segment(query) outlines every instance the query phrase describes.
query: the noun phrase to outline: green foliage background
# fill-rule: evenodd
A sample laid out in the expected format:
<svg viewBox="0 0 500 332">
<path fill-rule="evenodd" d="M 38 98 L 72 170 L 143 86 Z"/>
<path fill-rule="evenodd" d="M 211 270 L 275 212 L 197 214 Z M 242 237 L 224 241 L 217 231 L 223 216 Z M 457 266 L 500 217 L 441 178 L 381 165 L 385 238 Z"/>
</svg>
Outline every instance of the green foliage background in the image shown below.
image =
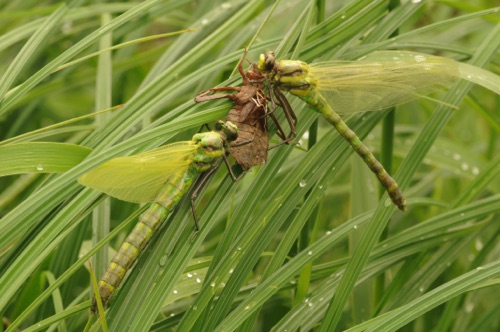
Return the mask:
<svg viewBox="0 0 500 332">
<path fill-rule="evenodd" d="M 395 176 L 407 196 L 410 210 L 402 214 L 378 194 L 376 180 L 334 129 L 319 118 L 317 142 L 310 128 L 317 118 L 299 99 L 289 97 L 299 117 L 299 145 L 283 146 L 270 151 L 268 163 L 247 173 L 242 181 L 233 184 L 222 166 L 198 201 L 202 229 L 193 240 L 192 215 L 184 202 L 144 253 L 113 301 L 105 319 L 110 331 L 220 331 L 393 330 L 486 331 L 499 329 L 500 263 L 498 246 L 500 199 L 498 138 L 500 100 L 497 94 L 463 81 L 435 97 L 459 109 L 422 100 L 398 107 L 393 134 L 382 135 L 380 126 L 387 112 L 370 112 L 350 118 L 349 124 L 382 159 L 395 161 Z M 378 49 L 404 49 L 437 54 L 482 67 L 498 74 L 500 37 L 499 10 L 488 1 L 406 1 L 398 7 L 381 0 L 337 1 L 171 1 L 115 2 L 93 1 L 0 1 L 0 147 L 22 142 L 64 142 L 89 147 L 92 151 L 75 146 L 53 151 L 42 143 L 35 154 L 28 150 L 19 160 L 7 153 L 0 154 L 0 170 L 19 169 L 29 174 L 0 177 L 0 307 L 7 329 L 81 331 L 88 320 L 91 291 L 89 272 L 84 265 L 96 251 L 93 267 L 98 277 L 106 267 L 112 248 L 119 247 L 143 206 L 107 199 L 75 182 L 80 175 L 110 158 L 147 150 L 165 143 L 188 139 L 205 123 L 224 118 L 232 104 L 222 101 L 194 105 L 193 98 L 198 92 L 211 87 L 240 84 L 234 69 L 245 45 L 253 62 L 263 51 L 276 50 L 278 58 L 292 58 L 307 61 L 355 59 Z M 118 109 L 58 127 L 39 129 L 122 104 Z M 191 28 L 197 31 L 145 41 L 146 36 Z M 142 42 L 110 51 L 111 46 L 135 40 Z M 76 160 L 69 166 L 61 161 L 67 155 Z M 393 155 L 388 148 L 392 138 L 395 146 Z M 93 235 L 97 245 L 88 244 Z"/>
</svg>

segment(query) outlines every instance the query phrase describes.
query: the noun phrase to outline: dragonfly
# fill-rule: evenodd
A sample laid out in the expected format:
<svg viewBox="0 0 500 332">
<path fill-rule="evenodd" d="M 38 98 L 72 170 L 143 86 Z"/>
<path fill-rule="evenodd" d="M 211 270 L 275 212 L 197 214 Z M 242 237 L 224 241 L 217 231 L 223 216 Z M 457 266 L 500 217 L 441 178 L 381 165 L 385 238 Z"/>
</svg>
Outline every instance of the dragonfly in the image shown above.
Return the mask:
<svg viewBox="0 0 500 332">
<path fill-rule="evenodd" d="M 245 48 L 244 53 L 239 62 L 237 67 L 243 82 L 242 86 L 215 87 L 201 92 L 194 98 L 195 102 L 202 102 L 225 98 L 230 99 L 234 104 L 227 116 L 226 120 L 236 124 L 238 128 L 238 139 L 232 143 L 228 148 L 228 153 L 235 158 L 236 163 L 240 165 L 243 171 L 246 171 L 254 166 L 263 164 L 267 159 L 269 141 L 267 119 L 268 116 L 272 119 L 277 129 L 277 133 L 282 141 L 270 148 L 285 144 L 292 140 L 296 135 L 295 129 L 296 121 L 295 115 L 292 110 L 286 99 L 280 104 L 286 115 L 286 119 L 292 119 L 293 123 L 289 123 L 292 132 L 286 135 L 275 115 L 268 108 L 268 98 L 264 90 L 264 86 L 266 78 L 258 69 L 256 64 L 252 64 L 250 68 L 244 73 L 243 64 L 247 52 Z M 211 94 L 220 91 L 224 92 L 228 91 L 237 93 L 221 93 Z"/>
<path fill-rule="evenodd" d="M 348 127 L 339 114 L 349 114 L 366 111 L 381 110 L 419 98 L 427 98 L 427 94 L 450 86 L 460 78 L 458 62 L 447 58 L 406 51 L 376 51 L 356 61 L 338 61 L 310 64 L 301 61 L 289 60 L 276 60 L 273 52 L 261 54 L 257 68 L 267 77 L 270 93 L 280 100 L 285 98 L 281 90 L 286 91 L 298 97 L 320 114 L 328 121 L 361 157 L 385 188 L 394 204 L 402 211 L 407 210 L 407 203 L 399 186 L 355 133 Z"/>
<path fill-rule="evenodd" d="M 199 176 L 196 187 L 191 194 L 191 207 L 193 214 L 196 233 L 199 227 L 195 211 L 195 200 L 202 186 L 216 170 L 222 158 L 228 167 L 231 177 L 235 179 L 226 158 L 226 151 L 229 144 L 237 139 L 238 129 L 234 123 L 218 121 L 216 125 L 216 131 L 205 132 L 195 134 L 191 141 L 178 142 L 160 147 L 140 154 L 112 159 L 85 174 L 78 179 L 79 183 L 121 200 L 142 203 L 152 202 L 151 206 L 139 217 L 139 221 L 122 245 L 99 282 L 98 289 L 103 304 L 107 304 L 116 289 L 121 283 L 125 275 L 137 259 L 141 251 L 145 248 L 155 231 L 158 230 L 185 194 L 189 191 L 195 180 Z M 96 314 L 97 304 L 94 295 L 92 303 L 91 312 Z"/>
</svg>

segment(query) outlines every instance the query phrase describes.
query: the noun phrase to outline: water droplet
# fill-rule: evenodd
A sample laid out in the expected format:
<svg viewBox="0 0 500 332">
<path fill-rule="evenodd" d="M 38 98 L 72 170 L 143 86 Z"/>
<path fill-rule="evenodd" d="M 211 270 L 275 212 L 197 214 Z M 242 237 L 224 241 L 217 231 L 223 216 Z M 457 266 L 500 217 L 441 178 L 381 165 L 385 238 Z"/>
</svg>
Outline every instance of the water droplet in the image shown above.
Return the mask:
<svg viewBox="0 0 500 332">
<path fill-rule="evenodd" d="M 216 283 L 215 282 L 211 282 L 210 285 L 211 287 L 215 287 Z"/>
<path fill-rule="evenodd" d="M 308 304 L 309 307 L 312 307 L 313 305 L 312 301 L 311 303 L 310 301 Z"/>
<path fill-rule="evenodd" d="M 480 251 L 481 250 L 482 250 L 484 245 L 483 244 L 481 240 L 482 239 L 476 239 L 475 244 L 476 250 Z"/>
<path fill-rule="evenodd" d="M 240 251 L 242 250 L 242 247 L 238 246 L 240 247 L 237 247 L 237 250 Z"/>
<path fill-rule="evenodd" d="M 467 171 L 469 169 L 469 165 L 467 163 L 463 163 L 461 164 L 461 168 L 463 171 Z"/>
<path fill-rule="evenodd" d="M 319 185 L 319 188 L 320 190 L 324 188 L 324 186 L 323 185 Z"/>
<path fill-rule="evenodd" d="M 189 273 L 188 273 L 185 275 L 189 278 L 192 278 L 193 276 L 193 274 Z"/>
<path fill-rule="evenodd" d="M 355 225 L 354 224 L 353 229 L 357 229 L 358 227 L 359 226 Z"/>
<path fill-rule="evenodd" d="M 481 266 L 480 266 L 475 269 L 479 271 L 480 270 L 484 270 L 485 268 Z"/>
<path fill-rule="evenodd" d="M 304 132 L 304 133 L 302 137 L 302 139 L 307 140 L 309 137 L 309 131 L 308 131 Z"/>
<path fill-rule="evenodd" d="M 193 311 L 197 310 L 197 306 L 195 305 L 193 305 L 192 308 Z"/>
<path fill-rule="evenodd" d="M 231 3 L 222 3 L 221 8 L 226 10 L 231 8 L 232 4 L 231 6 Z"/>
<path fill-rule="evenodd" d="M 229 272 L 229 274 L 232 274 L 234 271 L 234 269 L 230 269 Z"/>
<path fill-rule="evenodd" d="M 420 3 L 422 1 L 420 0 L 411 0 L 411 3 L 416 4 Z"/>
<path fill-rule="evenodd" d="M 202 281 L 200 278 L 196 278 L 196 282 L 199 283 L 203 282 Z"/>
<path fill-rule="evenodd" d="M 174 317 L 175 315 L 176 314 L 172 313 L 171 312 L 170 317 Z"/>
<path fill-rule="evenodd" d="M 207 19 L 202 19 L 201 22 L 202 25 L 207 25 L 209 22 L 209 20 Z"/>
<path fill-rule="evenodd" d="M 330 235 L 332 232 L 333 231 L 328 231 L 324 234 L 326 235 Z"/>
<path fill-rule="evenodd" d="M 307 303 L 311 300 L 309 298 L 305 298 L 304 301 L 304 303 Z"/>
<path fill-rule="evenodd" d="M 472 312 L 474 308 L 474 304 L 469 302 L 469 304 L 468 302 L 465 306 L 465 311 L 466 313 L 470 313 Z"/>
<path fill-rule="evenodd" d="M 173 290 L 173 294 L 178 294 L 178 291 L 177 290 Z"/>
<path fill-rule="evenodd" d="M 299 184 L 300 187 L 303 188 L 305 187 L 307 183 L 306 180 L 304 180 L 304 179 L 300 181 Z"/>
<path fill-rule="evenodd" d="M 225 287 L 226 284 L 223 282 L 220 284 L 220 287 Z"/>
<path fill-rule="evenodd" d="M 426 289 L 422 286 L 419 287 L 419 292 L 423 293 L 425 290 Z"/>
<path fill-rule="evenodd" d="M 250 309 L 250 305 L 248 305 L 243 309 L 245 310 L 249 310 Z"/>
<path fill-rule="evenodd" d="M 460 213 L 461 218 L 462 217 L 466 215 L 462 212 L 463 213 Z"/>
<path fill-rule="evenodd" d="M 159 262 L 159 266 L 161 267 L 165 266 L 165 265 L 167 261 L 168 257 L 169 256 L 165 255 L 161 257 Z"/>
<path fill-rule="evenodd" d="M 346 16 L 344 13 L 342 16 L 341 14 L 341 19 L 345 19 L 346 17 Z"/>
<path fill-rule="evenodd" d="M 307 255 L 308 254 L 310 256 L 314 253 L 312 251 L 308 251 Z"/>
<path fill-rule="evenodd" d="M 480 172 L 478 167 L 474 166 L 471 168 L 471 171 L 473 175 L 478 175 Z"/>
<path fill-rule="evenodd" d="M 413 58 L 415 58 L 416 62 L 424 62 L 426 61 L 426 57 L 422 55 L 417 55 Z"/>
<path fill-rule="evenodd" d="M 43 171 L 44 169 L 43 165 L 42 164 L 38 164 L 37 163 L 36 168 L 38 171 Z"/>
<path fill-rule="evenodd" d="M 459 154 L 455 154 L 457 153 L 453 154 L 453 159 L 456 160 L 460 160 L 461 159 L 461 155 Z"/>
</svg>

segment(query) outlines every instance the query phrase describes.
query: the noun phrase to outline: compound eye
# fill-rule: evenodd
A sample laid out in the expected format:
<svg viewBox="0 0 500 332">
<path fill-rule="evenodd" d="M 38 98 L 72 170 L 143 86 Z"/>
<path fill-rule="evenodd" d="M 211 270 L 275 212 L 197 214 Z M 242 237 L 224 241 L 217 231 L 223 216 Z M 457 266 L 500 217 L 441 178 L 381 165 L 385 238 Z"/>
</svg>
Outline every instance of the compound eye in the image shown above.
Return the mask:
<svg viewBox="0 0 500 332">
<path fill-rule="evenodd" d="M 233 123 L 228 121 L 225 125 L 226 125 L 225 131 L 227 136 L 228 140 L 233 141 L 237 139 L 238 135 L 238 128 Z"/>
<path fill-rule="evenodd" d="M 275 56 L 274 52 L 270 51 L 266 53 L 265 58 L 265 66 L 266 70 L 270 71 L 274 68 L 275 64 Z"/>
</svg>

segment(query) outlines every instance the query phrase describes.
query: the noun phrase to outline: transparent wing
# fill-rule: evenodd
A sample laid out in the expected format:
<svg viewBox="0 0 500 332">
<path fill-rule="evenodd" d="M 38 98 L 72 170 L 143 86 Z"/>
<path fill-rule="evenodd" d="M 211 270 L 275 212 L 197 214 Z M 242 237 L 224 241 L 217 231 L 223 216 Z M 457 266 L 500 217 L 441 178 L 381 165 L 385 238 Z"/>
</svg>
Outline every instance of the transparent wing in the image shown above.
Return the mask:
<svg viewBox="0 0 500 332">
<path fill-rule="evenodd" d="M 82 176 L 78 179 L 79 183 L 97 190 L 119 199 L 132 202 L 150 202 L 154 200 L 168 178 L 174 174 L 185 173 L 192 160 L 199 145 L 187 141 L 167 145 L 147 152 L 131 156 L 121 157 L 113 159 L 101 165 Z"/>
<path fill-rule="evenodd" d="M 341 61 L 321 63 L 311 65 L 311 72 L 318 80 L 318 88 L 334 110 L 341 114 L 383 109 L 410 101 L 414 99 L 421 98 L 430 93 L 450 86 L 460 78 L 459 63 L 451 59 L 413 52 L 393 51 L 377 51 L 357 61 Z"/>
</svg>

